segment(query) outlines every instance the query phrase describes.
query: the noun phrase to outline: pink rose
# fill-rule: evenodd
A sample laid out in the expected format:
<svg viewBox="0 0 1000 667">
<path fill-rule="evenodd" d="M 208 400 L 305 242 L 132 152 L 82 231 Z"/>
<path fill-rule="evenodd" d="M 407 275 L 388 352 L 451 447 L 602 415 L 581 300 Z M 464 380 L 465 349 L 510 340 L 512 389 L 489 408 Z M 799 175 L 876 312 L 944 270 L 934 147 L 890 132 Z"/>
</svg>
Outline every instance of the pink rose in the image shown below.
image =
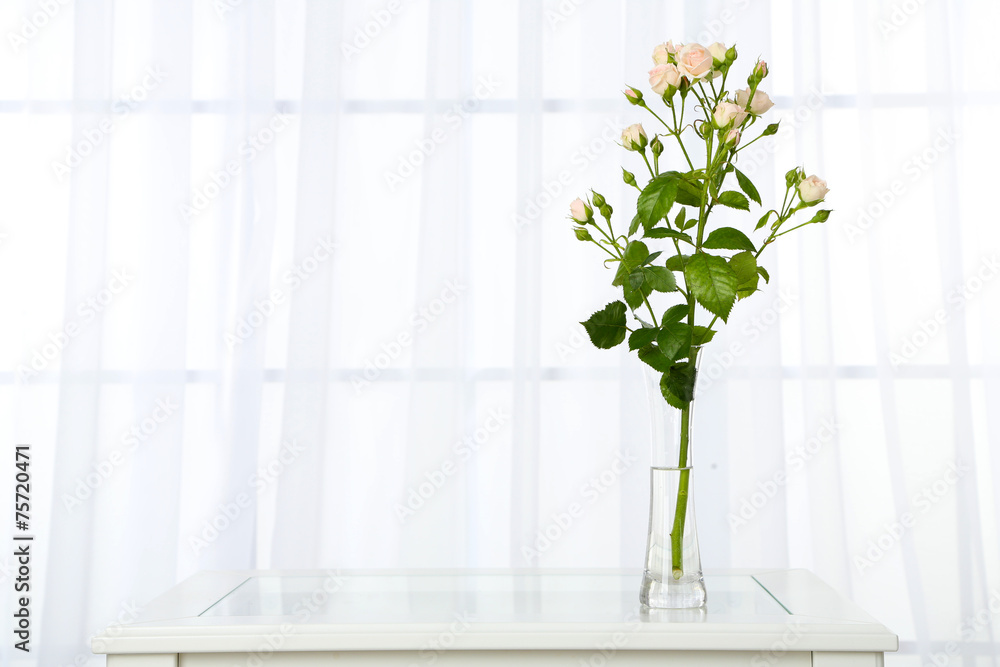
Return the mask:
<svg viewBox="0 0 1000 667">
<path fill-rule="evenodd" d="M 719 128 L 725 128 L 731 124 L 736 128 L 741 127 L 748 113 L 742 107 L 737 104 L 729 102 L 721 102 L 716 108 L 713 114 L 713 118 Z"/>
<path fill-rule="evenodd" d="M 676 66 L 670 63 L 658 65 L 649 71 L 649 82 L 653 91 L 662 96 L 669 86 L 679 87 L 681 80 L 681 75 Z"/>
<path fill-rule="evenodd" d="M 760 115 L 764 113 L 774 106 L 774 104 L 765 92 L 758 90 L 754 92 L 753 99 L 749 106 L 749 112 L 755 115 Z M 749 98 L 750 89 L 748 88 L 737 91 L 737 103 L 744 109 L 746 109 Z"/>
<path fill-rule="evenodd" d="M 735 148 L 739 143 L 741 139 L 741 133 L 739 129 L 734 128 L 728 131 L 726 136 L 725 143 L 731 147 Z"/>
<path fill-rule="evenodd" d="M 811 175 L 799 183 L 798 190 L 802 201 L 806 203 L 810 203 L 824 199 L 829 190 L 826 182 L 815 175 Z"/>
<path fill-rule="evenodd" d="M 677 67 L 681 75 L 692 81 L 702 78 L 711 73 L 713 65 L 713 55 L 703 46 L 696 43 L 690 43 L 681 48 L 676 55 Z"/>
<path fill-rule="evenodd" d="M 759 61 L 755 67 L 754 74 L 762 79 L 768 75 L 768 64 L 764 61 Z"/>
</svg>

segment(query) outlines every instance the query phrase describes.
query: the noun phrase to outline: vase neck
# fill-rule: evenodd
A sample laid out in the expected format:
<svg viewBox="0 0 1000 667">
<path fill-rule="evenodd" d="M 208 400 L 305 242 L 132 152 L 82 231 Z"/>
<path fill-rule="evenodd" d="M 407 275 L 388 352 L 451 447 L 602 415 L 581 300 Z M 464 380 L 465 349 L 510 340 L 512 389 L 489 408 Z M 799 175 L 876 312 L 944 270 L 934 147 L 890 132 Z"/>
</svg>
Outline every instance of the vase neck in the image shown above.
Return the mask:
<svg viewBox="0 0 1000 667">
<path fill-rule="evenodd" d="M 660 382 L 663 375 L 643 362 L 644 374 L 649 406 L 651 433 L 651 467 L 673 469 L 682 468 L 690 468 L 693 464 L 692 430 L 695 400 L 691 401 L 684 410 L 671 406 L 664 398 L 660 390 Z M 697 387 L 697 372 L 702 352 L 698 347 L 694 360 Z"/>
</svg>

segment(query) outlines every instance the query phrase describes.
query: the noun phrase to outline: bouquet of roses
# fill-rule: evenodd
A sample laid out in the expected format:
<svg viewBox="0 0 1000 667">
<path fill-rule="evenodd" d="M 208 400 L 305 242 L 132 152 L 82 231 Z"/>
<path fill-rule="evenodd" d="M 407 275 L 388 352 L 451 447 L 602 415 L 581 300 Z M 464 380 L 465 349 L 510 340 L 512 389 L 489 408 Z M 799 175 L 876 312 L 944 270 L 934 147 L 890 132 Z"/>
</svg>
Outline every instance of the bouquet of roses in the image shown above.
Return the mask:
<svg viewBox="0 0 1000 667">
<path fill-rule="evenodd" d="M 682 472 L 675 525 L 672 531 L 674 577 L 679 579 L 682 569 L 680 546 L 687 493 L 688 436 L 698 350 L 713 338 L 717 321 L 726 322 L 735 303 L 758 292 L 759 280 L 769 281 L 769 274 L 760 261 L 764 250 L 782 236 L 810 224 L 826 222 L 831 211 L 818 209 L 807 220 L 798 214 L 819 205 L 829 191 L 824 181 L 796 167 L 786 173 L 783 202 L 759 215 L 750 233 L 731 226 L 712 227 L 709 220 L 719 206 L 749 212 L 753 203 L 761 207 L 762 197 L 750 178 L 738 168 L 740 153 L 754 142 L 777 133 L 778 123 L 764 125 L 751 141 L 744 140 L 774 103 L 759 87 L 768 74 L 768 65 L 758 59 L 746 80 L 747 87 L 731 93 L 727 87 L 738 52 L 718 42 L 707 47 L 694 43 L 677 46 L 668 42 L 655 48 L 648 82 L 655 98 L 648 99 L 637 87 L 623 91 L 629 102 L 649 113 L 661 127 L 650 137 L 640 123 L 628 126 L 621 135 L 622 147 L 641 156 L 649 178 L 623 169 L 623 181 L 639 191 L 636 212 L 624 233 L 613 228 L 611 205 L 595 190 L 587 200 L 575 199 L 570 208 L 577 239 L 597 245 L 614 274 L 612 284 L 622 289 L 622 300 L 612 302 L 582 323 L 595 347 L 608 349 L 627 341 L 629 349 L 661 375 L 660 390 L 664 399 L 681 412 L 681 445 L 677 466 Z M 678 144 L 677 165 L 660 165 L 666 141 Z M 663 311 L 653 307 L 654 292 L 666 295 L 673 303 Z M 697 323 L 705 311 L 711 318 L 706 324 Z M 756 241 L 749 235 L 762 231 L 763 238 Z M 654 99 L 659 112 L 650 106 Z"/>
</svg>

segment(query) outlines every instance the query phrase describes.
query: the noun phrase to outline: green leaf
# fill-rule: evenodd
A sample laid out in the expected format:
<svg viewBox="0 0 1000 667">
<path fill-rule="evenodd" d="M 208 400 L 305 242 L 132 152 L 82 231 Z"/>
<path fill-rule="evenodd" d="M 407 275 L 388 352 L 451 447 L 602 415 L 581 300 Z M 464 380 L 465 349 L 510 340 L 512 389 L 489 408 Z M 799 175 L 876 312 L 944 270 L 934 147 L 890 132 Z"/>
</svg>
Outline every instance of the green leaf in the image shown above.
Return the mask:
<svg viewBox="0 0 1000 667">
<path fill-rule="evenodd" d="M 672 361 L 663 355 L 656 346 L 650 345 L 640 349 L 638 353 L 639 359 L 656 370 L 662 372 L 668 371 L 672 363 Z"/>
<path fill-rule="evenodd" d="M 690 259 L 684 269 L 687 285 L 699 303 L 709 311 L 726 321 L 735 301 L 736 295 L 737 277 L 724 258 L 700 252 Z"/>
<path fill-rule="evenodd" d="M 742 193 L 735 191 L 726 191 L 718 195 L 718 202 L 726 206 L 736 209 L 749 211 L 749 202 L 746 197 Z"/>
<path fill-rule="evenodd" d="M 631 268 L 641 265 L 649 255 L 648 247 L 642 241 L 630 241 L 626 247 L 624 255 L 624 262 Z"/>
<path fill-rule="evenodd" d="M 758 286 L 759 276 L 755 276 L 752 282 L 741 286 L 737 289 L 737 298 L 740 300 L 744 299 L 756 293 Z"/>
<path fill-rule="evenodd" d="M 630 272 L 628 278 L 629 284 L 633 290 L 639 290 L 645 281 L 642 268 L 637 268 Z"/>
<path fill-rule="evenodd" d="M 686 206 L 700 207 L 703 200 L 703 186 L 699 181 L 700 179 L 692 181 L 689 177 L 680 177 L 676 195 L 676 203 Z"/>
<path fill-rule="evenodd" d="M 756 260 L 751 252 L 741 252 L 734 255 L 729 261 L 730 266 L 737 277 L 738 285 L 744 283 L 757 277 L 757 267 Z"/>
<path fill-rule="evenodd" d="M 630 225 L 628 232 L 628 236 L 633 236 L 637 231 L 641 221 L 639 216 L 637 213 L 633 218 Z"/>
<path fill-rule="evenodd" d="M 666 268 L 672 271 L 683 271 L 687 262 L 691 256 L 688 255 L 676 255 L 668 258 L 665 264 Z"/>
<path fill-rule="evenodd" d="M 581 323 L 585 328 L 593 344 L 597 347 L 603 349 L 610 349 L 624 341 L 627 332 L 626 327 L 626 305 L 619 301 L 614 301 L 601 310 L 596 312 L 586 321 Z"/>
<path fill-rule="evenodd" d="M 642 267 L 645 281 L 651 289 L 660 292 L 672 292 L 677 290 L 676 279 L 672 272 L 663 267 L 658 266 Z"/>
<path fill-rule="evenodd" d="M 667 172 L 652 179 L 640 193 L 637 204 L 637 214 L 644 228 L 649 229 L 668 214 L 677 196 L 679 179 L 677 172 Z"/>
<path fill-rule="evenodd" d="M 694 397 L 695 378 L 696 378 L 694 369 L 687 363 L 681 364 L 674 364 L 661 380 L 661 388 L 665 384 L 670 393 L 679 399 L 682 403 L 689 403 Z"/>
<path fill-rule="evenodd" d="M 761 199 L 758 191 L 750 179 L 738 169 L 735 169 L 735 173 L 739 184 L 744 193 L 752 200 L 759 205 L 761 204 Z"/>
<path fill-rule="evenodd" d="M 827 221 L 832 210 L 820 210 L 805 224 L 816 223 L 822 223 Z"/>
<path fill-rule="evenodd" d="M 657 251 L 650 254 L 641 264 L 643 266 L 651 264 L 661 255 L 662 255 L 662 251 Z"/>
<path fill-rule="evenodd" d="M 629 275 L 630 271 L 624 262 L 620 262 L 612 283 L 613 286 L 620 286 L 624 285 Z"/>
<path fill-rule="evenodd" d="M 708 343 L 715 337 L 716 331 L 700 325 L 695 325 L 692 334 L 692 344 L 696 346 L 700 346 Z"/>
<path fill-rule="evenodd" d="M 684 241 L 689 244 L 694 245 L 692 238 L 688 234 L 664 227 L 655 227 L 646 231 L 644 235 L 645 238 L 673 238 Z"/>
<path fill-rule="evenodd" d="M 772 213 L 776 211 L 770 210 L 761 217 L 755 227 L 755 231 L 760 229 L 766 225 L 769 218 Z"/>
<path fill-rule="evenodd" d="M 623 288 L 623 298 L 630 309 L 634 311 L 641 306 L 643 302 L 641 292 L 632 290 L 630 286 L 626 285 Z"/>
<path fill-rule="evenodd" d="M 654 327 L 643 327 L 632 332 L 628 339 L 629 350 L 634 350 L 646 347 L 656 340 L 658 329 Z"/>
<path fill-rule="evenodd" d="M 660 353 L 672 361 L 682 358 L 687 356 L 692 340 L 692 331 L 690 326 L 683 322 L 669 322 L 661 325 L 657 339 L 657 343 Z"/>
<path fill-rule="evenodd" d="M 660 384 L 661 394 L 668 404 L 675 408 L 682 410 L 688 406 L 689 402 L 683 401 L 671 392 L 668 385 L 669 377 L 669 369 L 666 369 L 661 377 Z"/>
<path fill-rule="evenodd" d="M 664 313 L 661 319 L 661 324 L 674 323 L 683 321 L 689 314 L 689 307 L 687 303 L 681 303 L 673 306 L 666 311 Z"/>
<path fill-rule="evenodd" d="M 698 217 L 696 216 L 690 218 L 686 217 L 686 209 L 682 208 L 675 221 L 675 226 L 680 230 L 684 231 L 696 226 L 698 222 Z"/>
<path fill-rule="evenodd" d="M 623 286 L 624 299 L 630 308 L 634 310 L 640 307 L 643 303 L 644 299 L 651 291 L 648 285 L 644 283 L 638 288 L 633 288 L 628 281 Z"/>
<path fill-rule="evenodd" d="M 685 229 L 684 224 L 686 221 L 686 208 L 681 207 L 674 221 L 674 225 L 677 229 L 681 230 Z"/>
<path fill-rule="evenodd" d="M 756 251 L 755 247 L 751 240 L 740 230 L 730 227 L 722 227 L 711 232 L 703 243 L 703 247 L 707 249 L 721 249 L 744 250 Z"/>
<path fill-rule="evenodd" d="M 577 239 L 581 241 L 591 241 L 593 240 L 589 232 L 586 228 L 580 227 L 576 227 L 574 230 Z"/>
<path fill-rule="evenodd" d="M 768 273 L 764 267 L 760 266 L 757 267 L 757 272 L 764 278 L 766 283 L 769 283 L 770 278 Z"/>
<path fill-rule="evenodd" d="M 774 123 L 768 125 L 764 130 L 760 136 L 768 136 L 776 134 L 779 128 L 779 123 Z"/>
<path fill-rule="evenodd" d="M 754 293 L 757 289 L 759 278 L 757 267 L 756 260 L 752 253 L 748 252 L 742 252 L 735 255 L 730 259 L 729 263 L 737 277 L 738 282 L 737 287 L 737 297 L 744 298 Z"/>
</svg>

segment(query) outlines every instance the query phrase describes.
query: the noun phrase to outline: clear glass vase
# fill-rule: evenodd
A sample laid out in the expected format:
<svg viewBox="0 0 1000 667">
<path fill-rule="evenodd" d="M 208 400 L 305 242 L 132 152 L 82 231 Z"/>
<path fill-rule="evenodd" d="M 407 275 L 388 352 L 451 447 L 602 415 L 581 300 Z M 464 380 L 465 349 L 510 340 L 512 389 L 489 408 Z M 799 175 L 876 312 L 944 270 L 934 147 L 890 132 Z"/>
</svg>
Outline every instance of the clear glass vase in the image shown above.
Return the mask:
<svg viewBox="0 0 1000 667">
<path fill-rule="evenodd" d="M 697 608 L 706 605 L 706 594 L 698 541 L 692 492 L 693 474 L 692 446 L 693 400 L 685 411 L 672 407 L 664 399 L 660 391 L 661 374 L 643 363 L 650 406 L 652 444 L 650 478 L 650 503 L 646 558 L 639 602 L 646 607 L 662 609 Z M 695 364 L 696 370 L 701 352 L 696 347 Z"/>
</svg>

